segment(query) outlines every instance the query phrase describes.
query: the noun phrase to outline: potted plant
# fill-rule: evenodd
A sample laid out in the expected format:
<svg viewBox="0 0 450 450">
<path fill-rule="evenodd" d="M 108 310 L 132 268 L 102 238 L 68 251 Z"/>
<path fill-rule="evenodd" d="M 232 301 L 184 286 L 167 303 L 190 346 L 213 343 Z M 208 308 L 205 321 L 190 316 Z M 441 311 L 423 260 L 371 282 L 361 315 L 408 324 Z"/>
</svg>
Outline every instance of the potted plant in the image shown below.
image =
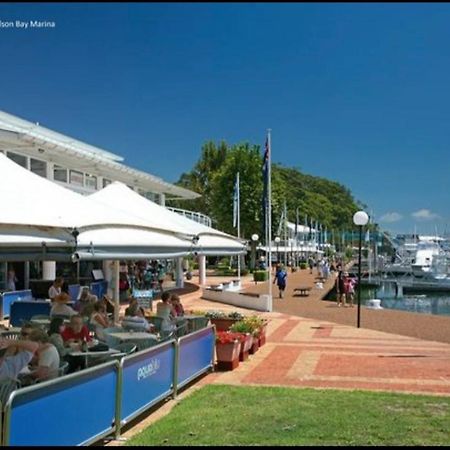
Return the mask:
<svg viewBox="0 0 450 450">
<path fill-rule="evenodd" d="M 267 321 L 264 319 L 257 316 L 252 316 L 244 318 L 244 320 L 252 330 L 252 333 L 258 345 L 253 344 L 253 348 L 250 351 L 250 355 L 257 351 L 259 347 L 265 344 L 266 338 L 266 333 Z"/>
<path fill-rule="evenodd" d="M 248 324 L 242 321 L 239 321 L 232 325 L 230 329 L 230 332 L 242 334 L 244 338 L 239 356 L 239 361 L 244 361 L 248 359 L 249 351 L 252 346 L 253 342 L 252 329 Z"/>
<path fill-rule="evenodd" d="M 227 316 L 224 312 L 218 311 L 212 311 L 205 314 L 210 320 L 210 322 L 216 326 L 216 331 L 226 331 L 236 322 L 240 320 L 243 316 L 239 313 L 231 313 Z"/>
<path fill-rule="evenodd" d="M 215 345 L 217 361 L 217 370 L 232 370 L 239 365 L 239 355 L 241 347 L 242 337 L 241 333 L 232 333 L 225 331 L 218 331 L 216 334 L 216 345 Z"/>
</svg>

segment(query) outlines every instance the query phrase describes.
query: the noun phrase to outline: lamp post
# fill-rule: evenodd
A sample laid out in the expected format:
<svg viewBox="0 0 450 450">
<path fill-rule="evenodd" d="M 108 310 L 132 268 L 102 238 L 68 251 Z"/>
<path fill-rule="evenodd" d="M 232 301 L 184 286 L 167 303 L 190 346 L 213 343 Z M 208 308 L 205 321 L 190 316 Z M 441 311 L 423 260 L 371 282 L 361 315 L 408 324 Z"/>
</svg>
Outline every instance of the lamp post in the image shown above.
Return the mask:
<svg viewBox="0 0 450 450">
<path fill-rule="evenodd" d="M 361 292 L 361 262 L 362 240 L 362 230 L 363 226 L 367 225 L 368 221 L 369 221 L 369 217 L 365 211 L 359 211 L 354 214 L 353 219 L 354 224 L 359 227 L 359 242 L 358 265 L 358 296 L 357 319 L 357 327 L 360 328 L 360 314 Z"/>
<path fill-rule="evenodd" d="M 279 244 L 281 240 L 280 237 L 276 236 L 274 240 L 276 244 L 277 248 L 277 263 L 281 262 L 280 261 L 279 248 Z"/>
<path fill-rule="evenodd" d="M 254 234 L 251 236 L 252 242 L 252 250 L 253 260 L 252 262 L 253 272 L 256 268 L 256 243 L 259 239 L 259 235 L 258 234 Z"/>
</svg>

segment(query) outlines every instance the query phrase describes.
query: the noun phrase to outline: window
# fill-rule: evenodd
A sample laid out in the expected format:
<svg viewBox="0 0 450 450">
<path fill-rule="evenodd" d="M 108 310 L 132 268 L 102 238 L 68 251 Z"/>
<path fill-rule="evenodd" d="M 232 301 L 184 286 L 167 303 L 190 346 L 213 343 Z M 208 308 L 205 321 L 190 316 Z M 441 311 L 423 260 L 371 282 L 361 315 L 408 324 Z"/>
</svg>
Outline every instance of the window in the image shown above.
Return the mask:
<svg viewBox="0 0 450 450">
<path fill-rule="evenodd" d="M 85 185 L 88 189 L 89 188 L 96 190 L 97 188 L 97 177 L 95 176 L 86 174 L 85 177 Z"/>
<path fill-rule="evenodd" d="M 54 180 L 62 182 L 67 183 L 68 179 L 67 178 L 67 169 L 61 166 L 55 165 L 54 166 L 54 171 L 53 176 L 54 174 Z"/>
<path fill-rule="evenodd" d="M 83 186 L 84 184 L 84 174 L 81 172 L 79 172 L 74 170 L 70 170 L 70 176 L 69 183 L 75 185 L 79 186 Z"/>
<path fill-rule="evenodd" d="M 30 158 L 30 171 L 42 177 L 46 178 L 47 176 L 47 164 L 46 162 Z"/>
<path fill-rule="evenodd" d="M 104 178 L 103 177 L 103 181 L 102 184 L 103 188 L 110 184 L 111 184 L 111 180 Z"/>
<path fill-rule="evenodd" d="M 16 163 L 25 168 L 27 168 L 27 158 L 24 156 L 11 152 L 8 151 L 6 156 Z"/>
</svg>

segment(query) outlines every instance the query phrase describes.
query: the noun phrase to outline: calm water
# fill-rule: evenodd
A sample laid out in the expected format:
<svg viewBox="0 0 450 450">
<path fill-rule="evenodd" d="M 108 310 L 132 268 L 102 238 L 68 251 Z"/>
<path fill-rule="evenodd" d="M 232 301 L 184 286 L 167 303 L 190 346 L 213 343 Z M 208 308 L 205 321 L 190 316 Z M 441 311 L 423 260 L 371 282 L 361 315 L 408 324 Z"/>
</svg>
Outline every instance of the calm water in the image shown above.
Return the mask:
<svg viewBox="0 0 450 450">
<path fill-rule="evenodd" d="M 450 295 L 447 293 L 423 293 L 412 294 L 404 293 L 403 297 L 395 298 L 395 293 L 386 286 L 384 289 L 376 289 L 362 288 L 361 297 L 362 304 L 365 304 L 367 300 L 376 298 L 381 300 L 381 307 L 388 309 L 394 309 L 420 313 L 450 316 Z"/>
<path fill-rule="evenodd" d="M 386 309 L 393 309 L 419 313 L 438 315 L 450 316 L 450 293 L 424 293 L 410 294 L 406 293 L 400 298 L 395 298 L 394 288 L 387 285 L 380 289 L 368 288 L 363 286 L 361 292 L 361 304 L 365 305 L 369 299 L 380 299 L 382 307 Z M 327 299 L 331 300 L 335 300 L 334 291 Z M 357 291 L 354 302 L 357 303 Z"/>
</svg>

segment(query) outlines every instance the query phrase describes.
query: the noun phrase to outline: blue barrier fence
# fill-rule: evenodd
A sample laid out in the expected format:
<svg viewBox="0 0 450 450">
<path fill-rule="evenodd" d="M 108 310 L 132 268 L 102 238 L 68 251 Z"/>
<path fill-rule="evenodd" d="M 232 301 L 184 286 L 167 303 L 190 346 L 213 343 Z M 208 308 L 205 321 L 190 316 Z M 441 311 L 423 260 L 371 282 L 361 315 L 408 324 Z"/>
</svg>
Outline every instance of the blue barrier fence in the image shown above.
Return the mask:
<svg viewBox="0 0 450 450">
<path fill-rule="evenodd" d="M 122 426 L 144 411 L 170 395 L 175 396 L 178 388 L 212 368 L 214 363 L 215 327 L 211 326 L 177 340 L 172 340 L 123 358 L 119 362 L 113 361 L 57 379 L 14 391 L 10 396 L 6 404 L 2 444 L 6 446 L 13 445 L 20 446 L 87 445 L 113 433 L 118 437 Z"/>
<path fill-rule="evenodd" d="M 4 445 L 18 446 L 59 446 L 86 445 L 112 432 L 114 428 L 114 420 L 118 374 L 118 363 L 114 361 L 100 366 L 60 378 L 55 381 L 50 381 L 15 391 L 6 405 Z"/>
<path fill-rule="evenodd" d="M 179 346 L 177 383 L 177 387 L 180 388 L 188 383 L 209 368 L 213 366 L 214 359 L 215 337 L 214 333 L 211 333 L 209 327 L 198 331 L 192 334 L 185 336 L 179 340 Z"/>
<path fill-rule="evenodd" d="M 120 416 L 121 424 L 127 423 L 146 409 L 173 393 L 173 387 L 176 347 L 176 341 L 170 341 L 170 343 L 161 344 L 151 349 L 123 359 L 121 364 L 122 372 L 122 392 L 120 410 Z"/>
<path fill-rule="evenodd" d="M 0 320 L 10 316 L 10 308 L 12 303 L 19 300 L 32 300 L 32 290 L 22 290 L 18 291 L 5 292 L 1 296 L 1 304 L 0 313 L 1 315 Z"/>
<path fill-rule="evenodd" d="M 16 327 L 20 326 L 25 322 L 30 320 L 32 316 L 37 315 L 49 315 L 51 308 L 51 303 L 46 301 L 34 300 L 27 300 L 25 301 L 21 300 L 19 301 L 15 301 L 11 304 L 10 311 L 10 316 L 9 321 L 10 325 Z"/>
</svg>

